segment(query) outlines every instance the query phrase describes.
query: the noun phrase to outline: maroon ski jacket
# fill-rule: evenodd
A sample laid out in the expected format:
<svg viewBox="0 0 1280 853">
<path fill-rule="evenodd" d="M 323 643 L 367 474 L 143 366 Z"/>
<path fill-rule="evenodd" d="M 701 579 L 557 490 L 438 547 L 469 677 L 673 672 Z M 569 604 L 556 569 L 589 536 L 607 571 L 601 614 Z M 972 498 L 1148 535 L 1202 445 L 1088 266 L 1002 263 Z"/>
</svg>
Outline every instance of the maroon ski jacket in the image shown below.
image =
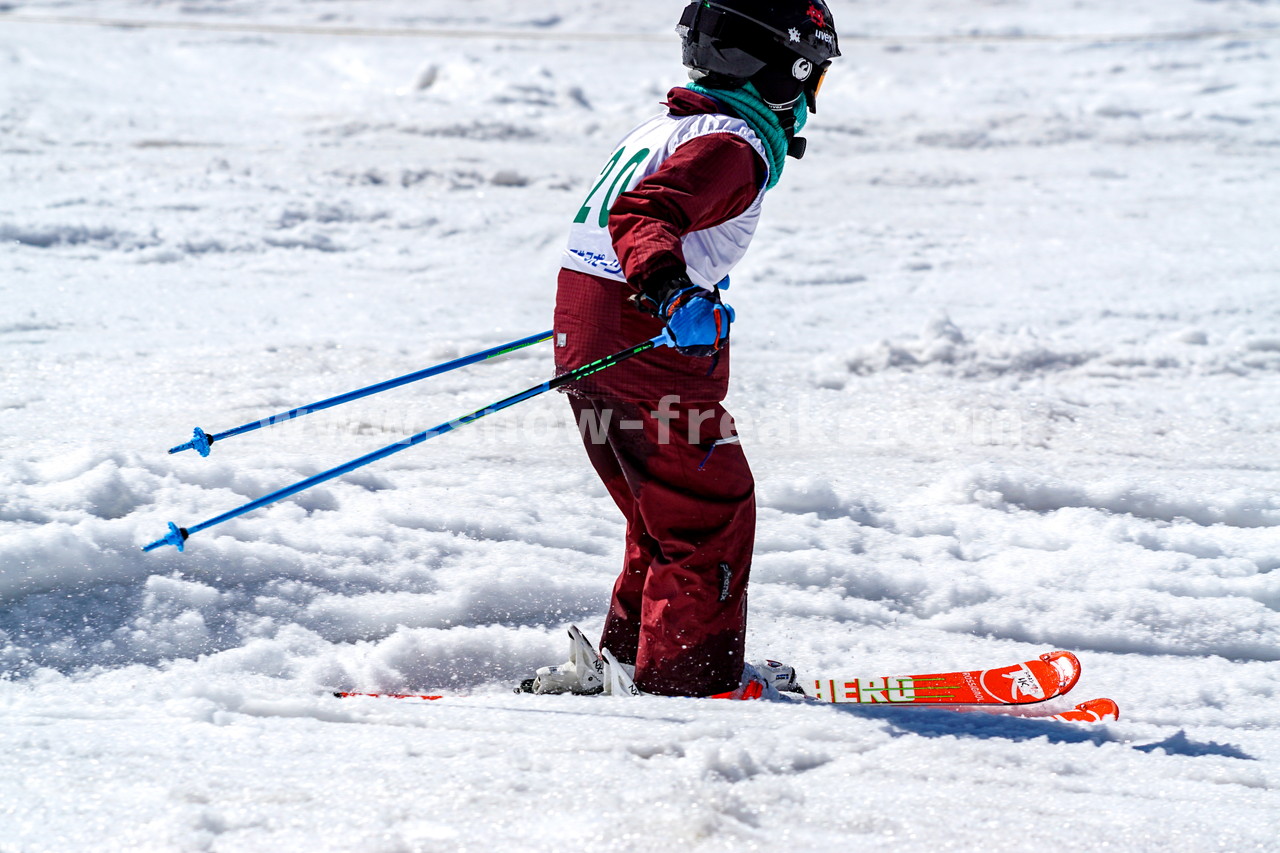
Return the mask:
<svg viewBox="0 0 1280 853">
<path fill-rule="evenodd" d="M 656 172 L 619 197 L 610 211 L 609 229 L 627 284 L 566 269 L 560 270 L 555 315 L 557 373 L 567 371 L 661 334 L 662 322 L 640 311 L 631 300 L 648 279 L 686 269 L 681 237 L 689 233 L 717 226 L 742 214 L 754 202 L 767 177 L 766 164 L 750 144 L 735 134 L 716 132 L 681 145 Z M 669 394 L 678 394 L 684 404 L 723 401 L 729 376 L 729 347 L 727 342 L 716 356 L 690 359 L 671 348 L 656 349 L 572 385 L 569 390 L 580 395 L 635 401 L 656 401 Z M 667 108 L 675 116 L 725 112 L 718 102 L 681 87 L 670 91 Z"/>
</svg>

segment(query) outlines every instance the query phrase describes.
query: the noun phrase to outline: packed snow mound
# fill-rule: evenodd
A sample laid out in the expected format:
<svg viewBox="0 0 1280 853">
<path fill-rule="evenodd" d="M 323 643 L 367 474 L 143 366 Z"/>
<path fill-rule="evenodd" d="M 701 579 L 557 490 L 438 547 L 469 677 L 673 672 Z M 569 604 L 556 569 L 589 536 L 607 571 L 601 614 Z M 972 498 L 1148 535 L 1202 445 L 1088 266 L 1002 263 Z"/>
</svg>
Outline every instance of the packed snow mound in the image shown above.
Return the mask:
<svg viewBox="0 0 1280 853">
<path fill-rule="evenodd" d="M 1253 373 L 1263 375 L 1280 372 L 1280 348 L 1273 337 L 1242 332 L 1210 344 L 1207 334 L 1195 329 L 1163 334 L 1141 342 L 1111 341 L 1100 347 L 1083 347 L 1075 334 L 1048 334 L 1029 326 L 1010 331 L 985 329 L 967 334 L 946 315 L 931 318 L 918 335 L 882 340 L 858 348 L 842 360 L 844 369 L 857 376 L 899 372 L 915 372 L 977 380 L 1011 379 L 1024 380 L 1061 372 L 1093 377 L 1135 380 L 1171 374 Z M 828 387 L 843 387 L 848 382 L 835 373 L 826 382 Z"/>
<path fill-rule="evenodd" d="M 1200 495 L 1186 489 L 1170 494 L 1149 491 L 1130 483 L 1114 479 L 1085 485 L 1065 483 L 1027 472 L 986 470 L 959 475 L 946 487 L 960 498 L 990 508 L 1048 513 L 1067 508 L 1088 508 L 1103 512 L 1129 515 L 1138 518 L 1172 522 L 1187 521 L 1206 526 L 1218 524 L 1244 528 L 1280 526 L 1280 499 L 1274 492 L 1258 493 L 1236 490 L 1226 494 Z"/>
<path fill-rule="evenodd" d="M 785 513 L 804 515 L 812 512 L 822 519 L 850 518 L 863 523 L 873 522 L 872 510 L 859 501 L 843 498 L 838 495 L 833 484 L 828 480 L 817 477 L 810 477 L 800 481 L 767 484 L 763 487 L 760 502 L 762 506 L 779 510 Z"/>
<path fill-rule="evenodd" d="M 266 510 L 267 517 L 228 525 L 229 535 L 202 535 L 183 556 L 165 562 L 140 551 L 135 525 L 160 532 L 166 517 L 192 518 L 237 506 L 311 470 L 246 471 L 229 462 L 207 461 L 176 473 L 162 455 L 80 450 L 37 463 L 13 462 L 0 465 L 0 482 L 6 495 L 0 513 L 8 529 L 0 544 L 0 655 L 10 676 L 47 666 L 66 671 L 139 662 L 153 663 L 217 653 L 297 625 L 332 644 L 392 636 L 398 630 L 477 624 L 541 625 L 550 611 L 567 620 L 592 615 L 610 580 L 607 570 L 560 574 L 555 568 L 604 547 L 546 530 L 537 512 L 512 503 L 507 514 L 485 514 L 470 500 L 453 500 L 439 510 L 416 511 L 375 472 L 365 472 Z M 437 672 L 480 672 L 484 668 L 451 659 L 453 652 L 437 649 Z M 362 515 L 390 499 L 387 520 L 370 529 Z M 415 499 L 421 506 L 441 506 L 438 488 L 428 488 Z M 498 555 L 511 549 L 536 551 L 508 561 Z"/>
<path fill-rule="evenodd" d="M 29 247 L 42 249 L 85 246 L 102 249 L 125 251 L 135 251 L 155 245 L 155 237 L 143 237 L 128 231 L 123 231 L 109 226 L 62 223 L 32 224 L 17 224 L 0 222 L 0 242 L 10 242 Z"/>
<path fill-rule="evenodd" d="M 1024 376 L 1075 367 L 1096 358 L 1096 353 L 1069 349 L 1044 342 L 1034 330 L 1026 327 L 1010 335 L 986 331 L 971 341 L 948 317 L 940 316 L 929 321 L 919 336 L 897 341 L 883 340 L 859 350 L 847 359 L 846 366 L 853 373 L 863 375 L 892 370 L 929 370 L 968 378 L 1010 375 Z"/>
</svg>

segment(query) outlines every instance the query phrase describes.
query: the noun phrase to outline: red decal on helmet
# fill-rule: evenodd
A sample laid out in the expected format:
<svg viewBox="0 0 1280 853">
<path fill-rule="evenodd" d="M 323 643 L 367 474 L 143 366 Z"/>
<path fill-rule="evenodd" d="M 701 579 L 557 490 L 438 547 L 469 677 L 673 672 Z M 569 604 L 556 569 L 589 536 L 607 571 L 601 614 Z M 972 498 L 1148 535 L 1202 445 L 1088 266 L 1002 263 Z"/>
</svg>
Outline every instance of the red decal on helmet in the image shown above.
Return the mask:
<svg viewBox="0 0 1280 853">
<path fill-rule="evenodd" d="M 824 12 L 815 5 L 811 4 L 807 13 L 809 18 L 820 28 L 824 28 L 827 26 Z"/>
</svg>

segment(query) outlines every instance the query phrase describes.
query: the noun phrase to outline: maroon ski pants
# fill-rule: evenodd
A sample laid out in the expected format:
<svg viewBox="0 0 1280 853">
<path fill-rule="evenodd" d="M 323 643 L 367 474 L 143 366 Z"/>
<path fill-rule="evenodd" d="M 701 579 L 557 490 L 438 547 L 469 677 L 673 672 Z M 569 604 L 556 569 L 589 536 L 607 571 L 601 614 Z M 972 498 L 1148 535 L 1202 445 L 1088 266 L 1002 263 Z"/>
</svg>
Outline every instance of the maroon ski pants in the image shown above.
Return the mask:
<svg viewBox="0 0 1280 853">
<path fill-rule="evenodd" d="M 635 682 L 642 691 L 664 695 L 704 696 L 736 689 L 742 673 L 747 603 L 746 593 L 755 529 L 754 481 L 730 417 L 718 402 L 681 405 L 674 396 L 655 403 L 575 396 L 569 396 L 591 462 L 627 522 L 624 565 L 615 587 L 601 642 L 623 662 L 636 664 Z"/>
</svg>

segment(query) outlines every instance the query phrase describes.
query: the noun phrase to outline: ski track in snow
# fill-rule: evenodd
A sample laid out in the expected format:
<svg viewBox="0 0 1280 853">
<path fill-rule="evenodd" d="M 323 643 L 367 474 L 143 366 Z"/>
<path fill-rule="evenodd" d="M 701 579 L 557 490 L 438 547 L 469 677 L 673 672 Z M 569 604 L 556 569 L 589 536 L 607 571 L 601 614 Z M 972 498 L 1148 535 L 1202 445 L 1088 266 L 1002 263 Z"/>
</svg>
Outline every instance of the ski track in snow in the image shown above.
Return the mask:
<svg viewBox="0 0 1280 853">
<path fill-rule="evenodd" d="M 1005 663 L 1057 647 L 1079 652 L 1085 674 L 1072 699 L 1111 696 L 1122 720 L 1091 728 L 979 713 L 510 696 L 509 685 L 562 655 L 567 623 L 598 633 L 618 562 L 623 523 L 582 457 L 562 400 L 544 397 L 192 538 L 186 553 L 138 551 L 172 521 L 188 525 L 543 380 L 551 355 L 540 347 L 216 445 L 210 459 L 164 453 L 198 425 L 212 432 L 548 328 L 563 229 L 608 147 L 682 79 L 677 42 L 610 40 L 607 33 L 669 35 L 680 4 L 492 3 L 473 8 L 433 2 L 11 2 L 0 12 L 0 850 L 736 850 L 785 844 L 793 849 L 926 850 L 1274 850 L 1280 826 L 1280 261 L 1271 224 L 1280 220 L 1280 3 L 1266 2 L 835 3 L 849 45 L 826 85 L 805 161 L 788 165 L 751 255 L 735 275 L 734 412 L 759 481 L 760 519 L 748 650 L 816 673 L 883 674 Z M 394 39 L 288 34 L 287 26 L 499 29 L 539 39 Z M 260 33 L 24 24 L 24 14 L 274 26 Z M 1016 43 L 1014 36 L 1252 31 L 1259 37 Z M 432 704 L 329 697 L 333 689 L 442 692 L 466 698 Z"/>
</svg>

